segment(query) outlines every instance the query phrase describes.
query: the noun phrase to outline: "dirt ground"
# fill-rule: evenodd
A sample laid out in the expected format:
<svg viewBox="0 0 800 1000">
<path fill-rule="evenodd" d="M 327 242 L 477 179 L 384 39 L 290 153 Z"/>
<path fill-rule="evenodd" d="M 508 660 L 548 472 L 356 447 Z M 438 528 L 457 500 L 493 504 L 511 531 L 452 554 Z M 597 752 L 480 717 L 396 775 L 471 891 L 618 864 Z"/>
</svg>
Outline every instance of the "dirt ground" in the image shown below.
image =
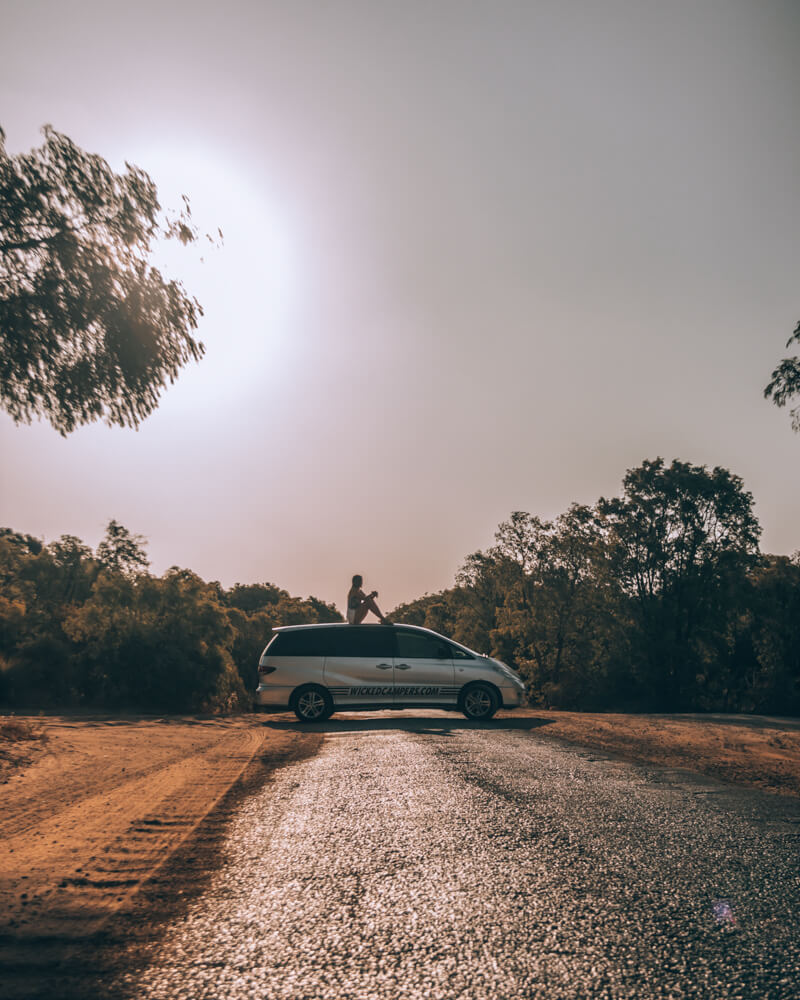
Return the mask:
<svg viewBox="0 0 800 1000">
<path fill-rule="evenodd" d="M 290 715 L 269 717 L 275 724 L 264 726 L 264 716 L 245 715 L 226 719 L 190 717 L 0 717 L 0 965 L 25 963 L 25 941 L 42 957 L 42 941 L 58 942 L 60 964 L 64 940 L 89 941 L 112 917 L 142 909 L 141 888 L 158 883 L 160 871 L 179 853 L 197 856 L 196 833 L 224 802 L 247 781 L 263 782 L 277 765 L 316 752 L 325 737 L 325 725 L 302 730 Z M 585 714 L 528 709 L 499 714 L 497 722 L 522 716 L 538 720 L 536 738 L 564 740 L 630 759 L 701 772 L 722 780 L 785 795 L 800 796 L 800 720 L 754 717 Z M 337 715 L 328 726 L 335 730 Z"/>
<path fill-rule="evenodd" d="M 0 943 L 4 931 L 19 935 L 73 934 L 84 937 L 125 904 L 193 832 L 250 765 L 267 770 L 318 748 L 320 735 L 264 728 L 259 717 L 248 715 L 228 719 L 199 718 L 61 717 L 0 719 Z"/>
<path fill-rule="evenodd" d="M 562 739 L 634 761 L 650 762 L 667 767 L 702 773 L 723 781 L 785 795 L 800 796 L 800 719 L 785 719 L 757 716 L 703 715 L 657 715 L 601 714 L 521 709 L 506 715 L 523 715 L 542 720 L 543 726 L 535 731 L 543 736 Z"/>
</svg>

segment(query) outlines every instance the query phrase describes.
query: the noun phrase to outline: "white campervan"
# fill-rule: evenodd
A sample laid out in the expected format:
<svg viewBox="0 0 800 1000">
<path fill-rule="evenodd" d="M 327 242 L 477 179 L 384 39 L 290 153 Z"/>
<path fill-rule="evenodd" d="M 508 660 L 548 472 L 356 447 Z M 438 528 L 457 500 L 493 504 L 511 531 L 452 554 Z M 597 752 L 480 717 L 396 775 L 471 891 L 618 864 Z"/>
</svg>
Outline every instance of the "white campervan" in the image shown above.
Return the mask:
<svg viewBox="0 0 800 1000">
<path fill-rule="evenodd" d="M 459 710 L 470 719 L 483 720 L 491 718 L 500 707 L 513 708 L 521 705 L 525 684 L 515 672 L 502 662 L 479 654 L 428 629 L 407 625 L 326 624 L 279 627 L 260 658 L 258 670 L 259 682 L 255 698 L 256 707 L 293 710 L 301 721 L 324 721 L 338 708 L 346 711 L 424 707 Z"/>
</svg>

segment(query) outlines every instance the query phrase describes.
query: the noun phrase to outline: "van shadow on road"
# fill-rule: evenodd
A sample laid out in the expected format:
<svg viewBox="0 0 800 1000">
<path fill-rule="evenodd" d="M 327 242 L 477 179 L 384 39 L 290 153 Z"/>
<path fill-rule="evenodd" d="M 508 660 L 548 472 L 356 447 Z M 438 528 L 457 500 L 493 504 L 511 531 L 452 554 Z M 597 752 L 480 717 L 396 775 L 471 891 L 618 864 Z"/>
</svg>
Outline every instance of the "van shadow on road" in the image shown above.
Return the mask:
<svg viewBox="0 0 800 1000">
<path fill-rule="evenodd" d="M 262 724 L 268 728 L 301 732 L 313 732 L 334 735 L 352 732 L 380 732 L 393 731 L 449 735 L 456 731 L 472 730 L 509 731 L 527 731 L 551 724 L 552 720 L 518 717 L 496 717 L 488 721 L 475 721 L 445 713 L 433 715 L 408 714 L 404 711 L 398 712 L 388 711 L 363 713 L 342 713 L 323 723 L 305 723 L 283 714 L 276 718 L 266 718 Z"/>
</svg>

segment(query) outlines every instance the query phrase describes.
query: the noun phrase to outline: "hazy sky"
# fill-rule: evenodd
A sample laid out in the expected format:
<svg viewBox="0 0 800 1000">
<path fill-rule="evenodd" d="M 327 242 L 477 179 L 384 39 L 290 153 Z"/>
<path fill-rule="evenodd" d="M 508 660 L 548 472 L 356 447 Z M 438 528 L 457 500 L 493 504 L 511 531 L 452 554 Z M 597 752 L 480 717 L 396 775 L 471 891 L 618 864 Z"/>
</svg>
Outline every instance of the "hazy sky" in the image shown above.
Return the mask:
<svg viewBox="0 0 800 1000">
<path fill-rule="evenodd" d="M 730 468 L 754 495 L 766 551 L 789 553 L 800 548 L 800 436 L 761 392 L 800 315 L 800 5 L 794 0 L 529 0 L 525 2 L 332 0 L 272 2 L 1 0 L 0 119 L 11 154 L 37 146 L 45 122 L 121 169 L 126 159 L 151 173 L 167 206 L 188 193 L 199 224 L 224 229 L 225 245 L 200 262 L 194 250 L 165 253 L 164 264 L 203 303 L 206 358 L 189 368 L 138 432 L 93 425 L 63 439 L 45 423 L 19 427 L 0 413 L 0 524 L 50 540 L 69 532 L 96 546 L 110 517 L 147 538 L 154 572 L 179 564 L 225 584 L 270 580 L 301 596 L 313 594 L 342 606 L 351 574 L 360 571 L 386 607 L 449 586 L 465 555 L 490 544 L 498 523 L 516 508 L 544 516 L 618 492 L 625 470 L 655 456 Z"/>
</svg>

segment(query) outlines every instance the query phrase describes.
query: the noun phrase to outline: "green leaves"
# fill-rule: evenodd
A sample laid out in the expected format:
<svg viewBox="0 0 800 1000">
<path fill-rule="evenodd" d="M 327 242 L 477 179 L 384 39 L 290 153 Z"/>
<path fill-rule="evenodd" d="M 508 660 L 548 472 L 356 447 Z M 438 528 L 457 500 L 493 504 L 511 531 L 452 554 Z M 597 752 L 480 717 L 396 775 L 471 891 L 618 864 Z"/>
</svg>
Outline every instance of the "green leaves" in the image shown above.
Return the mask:
<svg viewBox="0 0 800 1000">
<path fill-rule="evenodd" d="M 776 406 L 781 407 L 785 406 L 788 401 L 800 395 L 800 357 L 784 358 L 772 373 L 770 381 L 764 390 L 764 398 L 772 399 Z M 800 432 L 800 405 L 791 411 L 792 426 L 795 431 Z M 790 347 L 795 342 L 800 343 L 800 323 L 798 323 L 792 335 L 787 342 L 786 347 Z"/>
<path fill-rule="evenodd" d="M 795 614 L 792 627 L 778 640 L 770 629 L 763 635 L 764 612 L 752 613 L 752 580 L 763 570 L 757 547 L 761 531 L 753 510 L 753 497 L 730 471 L 657 458 L 627 471 L 618 497 L 602 498 L 592 507 L 575 504 L 551 522 L 520 511 L 499 525 L 492 548 L 468 556 L 453 589 L 423 598 L 392 613 L 394 618 L 434 628 L 480 651 L 489 651 L 516 666 L 526 679 L 530 697 L 547 705 L 564 708 L 734 709 L 747 705 L 768 703 L 777 688 L 765 679 L 756 702 L 745 690 L 747 678 L 759 672 L 760 650 L 777 648 L 787 664 L 800 646 L 800 618 Z M 800 680 L 796 664 L 769 672 L 788 690 L 788 674 Z M 789 615 L 778 616 L 784 629 Z"/>
<path fill-rule="evenodd" d="M 95 554 L 76 537 L 67 535 L 45 546 L 36 539 L 0 528 L 0 664 L 11 664 L 0 677 L 0 696 L 32 704 L 84 704 L 152 710 L 225 712 L 249 708 L 259 655 L 268 641 L 273 625 L 342 620 L 335 608 L 313 597 L 302 600 L 271 584 L 236 585 L 227 592 L 219 583 L 207 583 L 190 570 L 173 567 L 158 578 L 149 573 L 143 538 L 111 519 Z"/>
<path fill-rule="evenodd" d="M 144 548 L 145 539 L 139 535 L 133 535 L 122 525 L 113 519 L 108 523 L 105 536 L 98 546 L 97 553 L 98 562 L 106 569 L 123 576 L 131 578 L 146 570 L 149 564 Z"/>
<path fill-rule="evenodd" d="M 185 246 L 199 237 L 191 223 L 188 198 L 179 217 L 162 220 L 155 182 L 141 169 L 126 163 L 126 173 L 116 175 L 102 157 L 82 151 L 67 137 L 46 126 L 44 145 L 28 153 L 9 158 L 0 142 L 0 402 L 18 423 L 42 414 L 64 435 L 79 425 L 96 420 L 134 428 L 156 408 L 162 391 L 189 361 L 199 361 L 205 349 L 193 336 L 203 309 L 176 281 L 167 281 L 147 262 L 156 237 L 176 238 Z"/>
</svg>

